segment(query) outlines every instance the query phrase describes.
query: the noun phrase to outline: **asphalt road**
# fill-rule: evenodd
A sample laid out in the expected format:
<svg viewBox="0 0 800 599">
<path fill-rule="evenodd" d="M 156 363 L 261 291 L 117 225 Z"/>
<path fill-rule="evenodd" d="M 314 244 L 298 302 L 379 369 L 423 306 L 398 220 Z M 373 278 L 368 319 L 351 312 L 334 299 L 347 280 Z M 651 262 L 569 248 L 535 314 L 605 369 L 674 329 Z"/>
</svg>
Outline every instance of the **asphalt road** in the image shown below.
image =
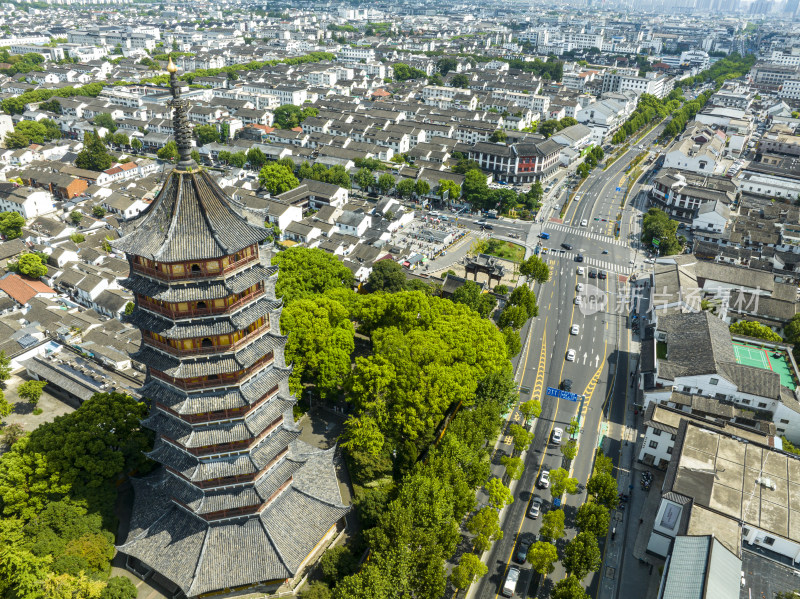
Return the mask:
<svg viewBox="0 0 800 599">
<path fill-rule="evenodd" d="M 634 146 L 605 172 L 597 168 L 583 184 L 579 201 L 571 203 L 562 223 L 552 218 L 540 223 L 494 222 L 493 234 L 505 238 L 511 233 L 519 234 L 529 249 L 539 244 L 548 250 L 543 256 L 551 267 L 551 279 L 543 285 L 535 285 L 540 312 L 522 331 L 525 344 L 517 366 L 522 400 L 540 399 L 544 408 L 535 426 L 535 439 L 526 455 L 526 469 L 516 488 L 515 502 L 507 508 L 503 526 L 504 537 L 493 545 L 488 556 L 489 572 L 467 596 L 482 599 L 496 599 L 509 567 L 518 566 L 523 571 L 514 597 L 548 597 L 554 581 L 566 575 L 559 563 L 552 575 L 537 585 L 529 564 L 519 564 L 512 559 L 519 541 L 536 541 L 542 521 L 525 517 L 531 499 L 536 493 L 545 500 L 545 511 L 552 507 L 550 490 L 535 488 L 541 470 L 567 467 L 582 486 L 591 474 L 595 450 L 608 425 L 623 422 L 627 385 L 629 334 L 627 322 L 627 280 L 643 257 L 639 252 L 637 264 L 631 264 L 638 254 L 627 243 L 637 230 L 639 203 L 629 202 L 623 215 L 625 237 L 620 241 L 614 237 L 614 222 L 620 212 L 621 193 L 616 190 L 628 164 L 641 151 Z M 566 463 L 558 447 L 550 442 L 554 427 L 565 429 L 577 415 L 581 419 L 578 453 L 571 466 Z M 568 536 L 559 542 L 559 548 L 574 535 L 574 515 L 586 496 L 582 489 L 578 495 L 566 496 L 564 504 Z M 573 392 L 584 396 L 583 404 L 547 396 L 546 387 L 558 387 L 564 379 L 571 379 Z M 594 597 L 597 584 L 597 574 L 592 574 L 583 581 Z M 617 456 L 618 440 L 610 440 L 606 444 L 607 454 Z M 545 212 L 558 216 L 558 206 L 546 201 Z M 589 278 L 590 270 L 607 272 L 607 279 Z M 660 131 L 658 127 L 641 142 L 646 147 Z M 566 361 L 567 350 L 575 350 L 575 361 Z M 572 250 L 561 251 L 561 243 L 572 245 Z M 540 240 L 542 230 L 550 234 L 549 240 Z M 579 333 L 573 336 L 569 329 L 578 324 Z M 580 294 L 584 303 L 579 307 L 574 300 Z M 576 262 L 578 254 L 584 258 L 584 262 Z M 554 190 L 556 196 L 561 198 L 561 190 Z"/>
</svg>

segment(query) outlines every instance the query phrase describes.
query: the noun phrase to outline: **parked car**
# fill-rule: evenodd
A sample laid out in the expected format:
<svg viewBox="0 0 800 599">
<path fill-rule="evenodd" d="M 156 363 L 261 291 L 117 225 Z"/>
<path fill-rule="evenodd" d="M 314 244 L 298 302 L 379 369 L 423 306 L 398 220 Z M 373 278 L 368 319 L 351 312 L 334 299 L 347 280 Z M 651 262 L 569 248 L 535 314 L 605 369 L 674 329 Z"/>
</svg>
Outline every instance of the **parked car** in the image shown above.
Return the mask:
<svg viewBox="0 0 800 599">
<path fill-rule="evenodd" d="M 596 270 L 594 269 L 590 269 L 589 274 L 588 273 L 589 278 L 597 278 L 598 275 Z"/>
<path fill-rule="evenodd" d="M 563 436 L 563 429 L 557 427 L 553 429 L 552 436 L 552 442 L 555 444 L 560 444 Z"/>
<path fill-rule="evenodd" d="M 515 553 L 515 560 L 519 563 L 524 563 L 527 557 L 528 552 L 531 545 L 531 541 L 527 539 L 523 539 L 518 542 L 517 549 Z"/>
<path fill-rule="evenodd" d="M 543 501 L 541 497 L 535 495 L 531 501 L 530 506 L 528 512 L 528 517 L 533 519 L 537 519 L 541 514 Z"/>
<path fill-rule="evenodd" d="M 598 271 L 597 275 L 598 279 L 606 279 L 607 277 L 607 273 L 604 271 Z"/>
<path fill-rule="evenodd" d="M 567 351 L 566 358 L 567 361 L 575 361 L 576 355 L 575 349 L 571 349 Z"/>
<path fill-rule="evenodd" d="M 549 470 L 543 470 L 540 475 L 538 483 L 539 487 L 547 489 L 550 485 L 549 474 Z"/>
</svg>

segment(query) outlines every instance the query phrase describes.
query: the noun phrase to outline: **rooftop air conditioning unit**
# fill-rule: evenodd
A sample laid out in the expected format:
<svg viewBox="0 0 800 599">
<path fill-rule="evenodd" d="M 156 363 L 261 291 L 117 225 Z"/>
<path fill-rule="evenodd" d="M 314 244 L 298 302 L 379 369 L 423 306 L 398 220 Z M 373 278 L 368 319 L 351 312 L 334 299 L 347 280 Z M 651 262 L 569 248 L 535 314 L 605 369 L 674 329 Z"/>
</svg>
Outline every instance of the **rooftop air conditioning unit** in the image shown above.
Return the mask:
<svg viewBox="0 0 800 599">
<path fill-rule="evenodd" d="M 775 482 L 771 479 L 767 477 L 761 477 L 756 480 L 760 485 L 771 490 L 776 490 L 776 486 Z"/>
</svg>

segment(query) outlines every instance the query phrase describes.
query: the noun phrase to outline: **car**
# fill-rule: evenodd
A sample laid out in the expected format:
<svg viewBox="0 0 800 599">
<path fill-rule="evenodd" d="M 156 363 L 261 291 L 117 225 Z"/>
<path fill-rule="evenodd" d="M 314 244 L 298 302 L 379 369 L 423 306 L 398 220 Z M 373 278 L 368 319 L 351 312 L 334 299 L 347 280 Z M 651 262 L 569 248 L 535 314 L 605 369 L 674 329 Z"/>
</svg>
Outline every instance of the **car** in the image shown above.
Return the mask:
<svg viewBox="0 0 800 599">
<path fill-rule="evenodd" d="M 584 275 L 585 271 L 584 266 L 583 268 L 582 266 L 577 268 L 577 274 L 580 275 Z"/>
<path fill-rule="evenodd" d="M 567 361 L 575 361 L 576 355 L 575 349 L 571 349 L 567 351 L 566 358 Z"/>
<path fill-rule="evenodd" d="M 564 379 L 561 383 L 560 388 L 565 391 L 570 392 L 572 387 L 573 383 L 571 379 Z"/>
<path fill-rule="evenodd" d="M 552 442 L 555 444 L 560 444 L 563 436 L 563 429 L 557 427 L 553 429 L 552 436 Z"/>
<path fill-rule="evenodd" d="M 567 243 L 562 243 L 561 246 L 563 249 L 568 250 L 572 250 L 573 248 L 573 246 L 571 244 Z"/>
<path fill-rule="evenodd" d="M 541 515 L 543 499 L 535 494 L 533 498 L 532 498 L 528 512 L 528 518 L 536 519 Z"/>
<path fill-rule="evenodd" d="M 604 254 L 604 255 L 609 253 L 608 250 L 602 250 L 602 252 L 600 253 Z"/>
<path fill-rule="evenodd" d="M 476 222 L 476 225 L 481 226 L 485 226 L 487 223 L 487 221 L 485 220 L 480 220 Z"/>
<path fill-rule="evenodd" d="M 576 254 L 575 261 L 578 262 L 583 262 L 584 260 L 584 259 L 583 255 L 579 254 L 577 256 Z"/>
<path fill-rule="evenodd" d="M 574 299 L 574 304 L 578 306 L 579 306 L 583 303 L 582 302 L 581 296 L 576 296 Z"/>
<path fill-rule="evenodd" d="M 570 330 L 570 333 L 573 335 L 579 335 L 579 325 L 577 324 L 573 324 Z"/>
<path fill-rule="evenodd" d="M 652 264 L 656 261 L 654 259 L 648 258 L 643 261 L 648 264 Z"/>
<path fill-rule="evenodd" d="M 599 271 L 597 277 L 599 278 L 597 279 L 601 279 L 605 280 L 607 277 L 607 273 L 604 271 Z"/>
<path fill-rule="evenodd" d="M 576 291 L 580 293 L 581 292 L 583 291 L 584 287 L 582 283 L 578 283 L 576 286 Z"/>
<path fill-rule="evenodd" d="M 484 224 L 486 225 L 482 225 L 483 228 L 489 230 L 493 230 L 493 225 L 489 224 Z"/>
<path fill-rule="evenodd" d="M 511 567 L 509 569 L 499 594 L 506 597 L 513 597 L 520 577 L 520 569 L 516 567 Z"/>
<path fill-rule="evenodd" d="M 594 269 L 590 269 L 589 274 L 588 273 L 589 278 L 597 278 L 597 271 Z"/>
<path fill-rule="evenodd" d="M 543 470 L 540 475 L 538 482 L 539 487 L 547 489 L 550 485 L 549 470 Z"/>
<path fill-rule="evenodd" d="M 585 219 L 583 219 L 580 224 L 583 227 L 587 227 L 588 225 L 588 221 Z"/>
<path fill-rule="evenodd" d="M 520 540 L 517 546 L 517 550 L 515 553 L 515 560 L 519 563 L 524 563 L 527 557 L 528 552 L 531 545 L 531 541 L 527 539 L 523 539 L 525 540 Z"/>
</svg>

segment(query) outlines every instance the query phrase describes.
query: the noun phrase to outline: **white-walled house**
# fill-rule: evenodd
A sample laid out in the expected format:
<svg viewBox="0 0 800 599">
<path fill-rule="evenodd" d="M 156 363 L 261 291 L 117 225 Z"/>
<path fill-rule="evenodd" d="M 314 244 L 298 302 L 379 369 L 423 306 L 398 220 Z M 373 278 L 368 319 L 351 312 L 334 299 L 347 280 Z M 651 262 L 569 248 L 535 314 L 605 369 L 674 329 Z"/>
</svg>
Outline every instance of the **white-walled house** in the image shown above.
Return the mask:
<svg viewBox="0 0 800 599">
<path fill-rule="evenodd" d="M 778 436 L 784 436 L 793 443 L 800 443 L 800 408 L 795 389 L 784 385 L 780 375 L 770 369 L 746 365 L 738 362 L 734 350 L 734 341 L 740 344 L 754 341 L 746 338 L 733 338 L 725 321 L 708 311 L 659 315 L 654 338 L 643 340 L 639 383 L 644 392 L 643 401 L 645 409 L 652 403 L 668 403 L 674 391 L 705 397 L 730 404 L 738 408 L 757 412 L 773 421 Z M 795 381 L 800 380 L 792 355 L 785 345 L 759 340 L 769 354 L 780 353 L 772 359 L 784 359 L 793 371 Z"/>
<path fill-rule="evenodd" d="M 42 215 L 54 212 L 55 208 L 52 194 L 45 189 L 19 186 L 13 183 L 0 183 L 0 212 L 17 212 L 27 220 Z"/>
</svg>

